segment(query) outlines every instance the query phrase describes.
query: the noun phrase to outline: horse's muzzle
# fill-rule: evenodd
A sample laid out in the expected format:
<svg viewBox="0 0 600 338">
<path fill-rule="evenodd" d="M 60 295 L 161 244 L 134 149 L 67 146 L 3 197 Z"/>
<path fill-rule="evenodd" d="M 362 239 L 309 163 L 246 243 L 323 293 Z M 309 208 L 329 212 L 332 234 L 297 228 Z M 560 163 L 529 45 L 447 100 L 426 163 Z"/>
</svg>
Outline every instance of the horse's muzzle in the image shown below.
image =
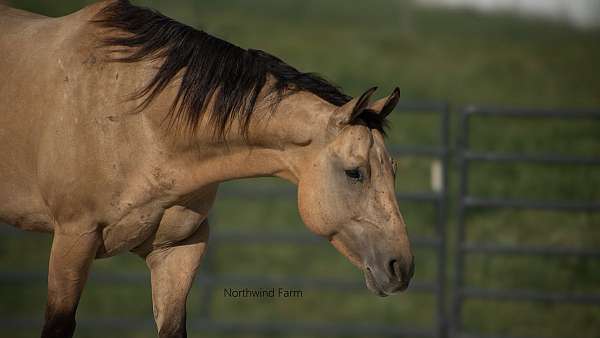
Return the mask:
<svg viewBox="0 0 600 338">
<path fill-rule="evenodd" d="M 407 289 L 414 274 L 414 259 L 412 256 L 409 260 L 395 259 L 390 259 L 384 264 L 379 264 L 378 266 L 365 264 L 364 271 L 365 281 L 368 289 L 378 295 L 383 297 L 403 291 Z"/>
</svg>

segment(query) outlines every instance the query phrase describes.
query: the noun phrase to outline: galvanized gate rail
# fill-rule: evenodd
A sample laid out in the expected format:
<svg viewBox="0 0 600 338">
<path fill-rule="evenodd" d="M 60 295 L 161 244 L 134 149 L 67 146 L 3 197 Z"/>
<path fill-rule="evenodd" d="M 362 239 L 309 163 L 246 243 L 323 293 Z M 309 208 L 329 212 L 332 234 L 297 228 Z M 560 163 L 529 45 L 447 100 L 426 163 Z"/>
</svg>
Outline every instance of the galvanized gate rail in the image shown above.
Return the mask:
<svg viewBox="0 0 600 338">
<path fill-rule="evenodd" d="M 204 294 L 202 302 L 202 321 L 191 327 L 200 329 L 219 332 L 224 331 L 270 333 L 275 332 L 284 333 L 297 332 L 320 336 L 343 335 L 348 336 L 430 337 L 447 338 L 446 285 L 446 236 L 448 173 L 450 144 L 449 135 L 449 108 L 447 103 L 401 103 L 396 110 L 401 113 L 422 114 L 439 114 L 439 144 L 434 146 L 406 145 L 391 147 L 391 155 L 395 157 L 425 157 L 440 161 L 441 167 L 441 190 L 413 193 L 397 193 L 398 200 L 422 203 L 433 205 L 436 211 L 435 238 L 411 238 L 411 244 L 417 248 L 427 248 L 435 251 L 437 270 L 435 281 L 423 283 L 413 283 L 410 288 L 410 292 L 421 292 L 432 293 L 436 300 L 434 329 L 413 328 L 387 324 L 319 323 L 231 322 L 212 321 L 211 310 L 214 300 L 213 294 L 215 286 L 226 281 L 228 285 L 235 284 L 239 286 L 272 286 L 276 284 L 295 287 L 295 286 L 320 290 L 329 289 L 345 292 L 364 289 L 364 283 L 360 281 L 303 278 L 294 276 L 283 279 L 255 278 L 244 276 L 219 276 L 214 274 L 215 262 L 212 258 L 220 243 L 228 242 L 243 243 L 288 243 L 292 245 L 314 245 L 322 242 L 319 238 L 308 234 L 284 233 L 260 233 L 220 232 L 211 238 L 211 243 L 200 274 L 202 278 L 202 288 L 210 290 Z M 257 191 L 221 188 L 220 196 L 228 196 L 257 198 Z M 295 197 L 294 190 L 265 190 L 261 197 L 278 198 L 282 196 Z"/>
<path fill-rule="evenodd" d="M 469 142 L 469 134 L 471 130 L 471 121 L 472 116 L 487 117 L 528 118 L 547 119 L 577 119 L 600 120 L 600 111 L 567 111 L 545 110 L 525 110 L 469 107 L 461 112 L 459 145 L 457 153 L 460 163 L 460 178 L 457 231 L 453 288 L 453 299 L 451 311 L 451 332 L 453 337 L 491 337 L 484 334 L 464 332 L 462 325 L 462 312 L 463 304 L 466 299 L 481 299 L 527 301 L 535 301 L 600 305 L 600 294 L 566 293 L 551 293 L 532 290 L 503 290 L 468 287 L 464 281 L 466 256 L 475 253 L 485 255 L 510 255 L 571 256 L 600 258 L 600 250 L 565 247 L 545 246 L 510 246 L 491 243 L 475 243 L 466 241 L 466 217 L 469 210 L 476 208 L 502 208 L 552 210 L 567 212 L 600 212 L 600 201 L 551 201 L 487 198 L 469 195 L 469 163 L 479 161 L 498 163 L 532 163 L 593 166 L 600 165 L 600 157 L 584 157 L 553 154 L 526 154 L 479 152 L 471 150 Z"/>
</svg>

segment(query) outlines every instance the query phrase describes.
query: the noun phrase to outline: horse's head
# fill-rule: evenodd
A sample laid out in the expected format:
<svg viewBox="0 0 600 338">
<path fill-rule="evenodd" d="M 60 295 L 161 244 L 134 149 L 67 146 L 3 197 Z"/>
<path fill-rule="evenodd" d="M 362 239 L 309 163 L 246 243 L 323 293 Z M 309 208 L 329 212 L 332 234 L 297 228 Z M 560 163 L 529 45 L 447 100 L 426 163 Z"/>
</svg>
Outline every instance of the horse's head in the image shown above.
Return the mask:
<svg viewBox="0 0 600 338">
<path fill-rule="evenodd" d="M 307 164 L 299 180 L 299 207 L 302 218 L 311 231 L 328 238 L 335 248 L 363 271 L 368 288 L 382 297 L 406 289 L 415 269 L 405 224 L 399 210 L 395 194 L 395 165 L 384 145 L 383 133 L 369 125 L 369 119 L 383 120 L 394 108 L 398 101 L 399 93 L 397 89 L 387 98 L 369 105 L 369 98 L 374 91 L 372 89 L 335 110 L 329 121 L 327 141 L 314 157 L 312 163 Z"/>
</svg>

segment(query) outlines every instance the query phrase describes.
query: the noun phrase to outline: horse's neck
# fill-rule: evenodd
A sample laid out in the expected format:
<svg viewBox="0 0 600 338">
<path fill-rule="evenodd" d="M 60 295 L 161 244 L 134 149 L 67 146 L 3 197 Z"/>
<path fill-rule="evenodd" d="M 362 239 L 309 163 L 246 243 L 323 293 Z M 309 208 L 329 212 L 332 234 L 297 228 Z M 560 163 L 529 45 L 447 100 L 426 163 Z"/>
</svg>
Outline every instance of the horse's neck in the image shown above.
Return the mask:
<svg viewBox="0 0 600 338">
<path fill-rule="evenodd" d="M 318 150 L 326 124 L 326 110 L 330 105 L 311 94 L 302 93 L 286 96 L 272 112 L 268 105 L 259 105 L 250 124 L 247 138 L 237 132 L 239 128 L 235 123 L 224 141 L 216 143 L 212 137 L 212 130 L 210 126 L 200 125 L 193 146 L 177 148 L 174 160 L 169 163 L 172 172 L 177 178 L 179 193 L 187 193 L 217 183 L 241 178 L 275 176 L 297 184 L 303 166 L 310 162 Z"/>
</svg>

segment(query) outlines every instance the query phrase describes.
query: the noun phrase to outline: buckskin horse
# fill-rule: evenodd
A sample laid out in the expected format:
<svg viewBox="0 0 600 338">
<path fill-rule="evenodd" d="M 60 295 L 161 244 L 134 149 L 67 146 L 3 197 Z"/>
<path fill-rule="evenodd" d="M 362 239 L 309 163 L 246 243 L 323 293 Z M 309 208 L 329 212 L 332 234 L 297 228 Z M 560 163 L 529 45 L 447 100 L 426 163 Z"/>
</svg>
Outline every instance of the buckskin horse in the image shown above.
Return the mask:
<svg viewBox="0 0 600 338">
<path fill-rule="evenodd" d="M 42 337 L 72 337 L 75 327 L 75 311 L 93 260 L 130 251 L 144 258 L 151 272 L 153 310 L 159 337 L 185 337 L 186 299 L 207 244 L 209 229 L 207 218 L 220 182 L 248 177 L 277 176 L 298 185 L 298 207 L 302 220 L 313 233 L 327 238 L 334 247 L 364 272 L 367 287 L 381 297 L 406 289 L 415 269 L 406 229 L 394 193 L 395 165 L 384 145 L 385 117 L 395 108 L 400 94 L 397 87 L 390 96 L 371 103 L 374 87 L 354 99 L 315 74 L 301 72 L 265 51 L 244 49 L 173 20 L 157 12 L 118 0 L 97 3 L 65 17 L 50 18 L 0 5 L 0 220 L 22 229 L 54 234 L 49 261 L 47 302 Z"/>
</svg>

